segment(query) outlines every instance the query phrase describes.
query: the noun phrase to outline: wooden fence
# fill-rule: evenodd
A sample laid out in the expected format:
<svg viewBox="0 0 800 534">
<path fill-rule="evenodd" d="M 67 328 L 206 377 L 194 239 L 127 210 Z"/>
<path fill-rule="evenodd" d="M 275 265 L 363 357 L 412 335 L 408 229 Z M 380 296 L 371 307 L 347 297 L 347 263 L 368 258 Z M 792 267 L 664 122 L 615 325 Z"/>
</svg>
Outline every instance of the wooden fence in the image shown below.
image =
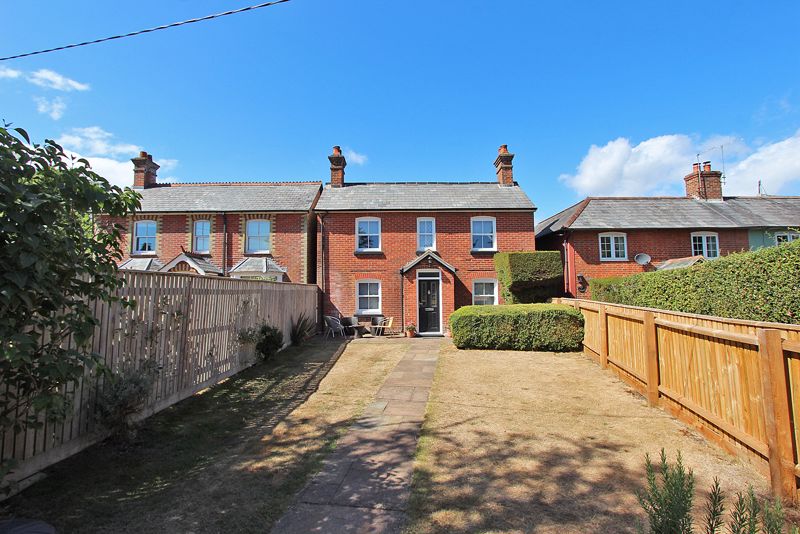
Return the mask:
<svg viewBox="0 0 800 534">
<path fill-rule="evenodd" d="M 792 325 L 739 320 L 573 299 L 554 299 L 580 309 L 585 319 L 584 353 L 610 369 L 646 397 L 650 405 L 662 407 L 678 418 L 696 427 L 709 439 L 735 454 L 747 457 L 768 472 L 774 494 L 795 500 L 797 495 L 798 459 L 800 419 L 800 325 Z"/>
<path fill-rule="evenodd" d="M 155 361 L 159 369 L 142 417 L 146 417 L 228 377 L 255 363 L 252 353 L 240 349 L 238 334 L 241 329 L 265 322 L 280 328 L 288 344 L 292 321 L 303 313 L 316 322 L 318 305 L 318 286 L 170 273 L 126 272 L 122 275 L 126 282 L 119 294 L 136 301 L 135 308 L 126 308 L 117 303 L 94 302 L 93 307 L 99 322 L 88 349 L 101 355 L 107 367 L 117 372 L 136 368 L 145 360 Z M 41 427 L 0 434 L 0 460 L 16 460 L 17 464 L 7 481 L 20 480 L 89 446 L 105 436 L 95 417 L 98 390 L 103 382 L 87 374 L 80 382 L 67 386 L 66 391 L 72 400 L 70 416 L 61 423 L 49 423 L 43 415 Z M 0 394 L 8 392 L 8 385 L 3 385 Z"/>
</svg>

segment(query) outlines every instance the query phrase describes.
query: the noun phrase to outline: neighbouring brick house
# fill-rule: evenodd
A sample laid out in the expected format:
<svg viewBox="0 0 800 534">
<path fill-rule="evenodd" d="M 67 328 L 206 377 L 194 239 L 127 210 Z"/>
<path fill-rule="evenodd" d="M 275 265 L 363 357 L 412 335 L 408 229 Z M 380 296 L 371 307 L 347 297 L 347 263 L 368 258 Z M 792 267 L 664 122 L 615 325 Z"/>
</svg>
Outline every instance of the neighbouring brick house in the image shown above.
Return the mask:
<svg viewBox="0 0 800 534">
<path fill-rule="evenodd" d="M 685 177 L 686 196 L 682 197 L 588 198 L 539 223 L 536 229 L 537 249 L 560 250 L 564 261 L 565 292 L 569 295 L 586 298 L 590 297 L 587 283 L 590 278 L 627 275 L 649 270 L 674 268 L 739 251 L 752 249 L 798 238 L 797 228 L 800 224 L 800 197 L 761 196 L 753 197 L 722 197 L 722 172 L 712 170 L 710 162 L 693 165 L 692 172 Z"/>
<path fill-rule="evenodd" d="M 134 159 L 134 188 L 142 195 L 141 208 L 135 215 L 124 220 L 103 218 L 121 224 L 124 229 L 122 237 L 125 255 L 119 266 L 123 269 L 180 272 L 307 283 L 315 282 L 316 229 L 313 209 L 321 190 L 321 182 L 270 183 L 266 182 L 227 182 L 188 184 L 158 184 L 156 173 L 159 167 L 145 151 Z"/>
<path fill-rule="evenodd" d="M 346 160 L 337 146 L 330 157 L 331 181 L 324 189 L 316 208 L 318 235 L 317 243 L 318 285 L 322 288 L 325 315 L 356 316 L 364 322 L 374 316 L 395 317 L 395 327 L 414 323 L 421 334 L 446 334 L 449 316 L 456 308 L 471 304 L 497 304 L 501 299 L 492 256 L 498 251 L 529 251 L 535 249 L 534 206 L 513 178 L 512 156 L 503 145 L 495 162 L 497 181 L 475 183 L 344 183 Z"/>
</svg>

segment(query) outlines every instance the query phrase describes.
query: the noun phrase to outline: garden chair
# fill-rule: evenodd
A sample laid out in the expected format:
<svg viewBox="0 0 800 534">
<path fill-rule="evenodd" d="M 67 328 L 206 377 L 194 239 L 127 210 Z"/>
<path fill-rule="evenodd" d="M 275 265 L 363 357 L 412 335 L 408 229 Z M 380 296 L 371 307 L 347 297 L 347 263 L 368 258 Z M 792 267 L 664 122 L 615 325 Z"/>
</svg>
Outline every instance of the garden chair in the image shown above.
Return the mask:
<svg viewBox="0 0 800 534">
<path fill-rule="evenodd" d="M 343 338 L 346 336 L 345 329 L 340 320 L 334 317 L 330 316 L 324 316 L 324 320 L 326 328 L 325 337 L 326 340 L 329 334 L 330 334 L 333 339 L 337 333 L 341 334 Z"/>
<path fill-rule="evenodd" d="M 390 334 L 393 323 L 393 317 L 389 317 L 381 320 L 377 324 L 370 327 L 371 334 L 374 336 L 379 336 L 383 335 L 388 331 Z"/>
</svg>

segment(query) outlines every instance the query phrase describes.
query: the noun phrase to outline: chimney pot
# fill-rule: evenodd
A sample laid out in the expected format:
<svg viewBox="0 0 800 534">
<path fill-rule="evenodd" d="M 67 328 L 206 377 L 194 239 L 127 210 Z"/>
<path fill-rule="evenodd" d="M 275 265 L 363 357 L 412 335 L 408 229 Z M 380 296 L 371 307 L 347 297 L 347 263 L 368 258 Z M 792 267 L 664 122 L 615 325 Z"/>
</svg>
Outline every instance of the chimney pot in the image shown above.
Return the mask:
<svg viewBox="0 0 800 534">
<path fill-rule="evenodd" d="M 514 185 L 512 160 L 513 160 L 515 154 L 509 153 L 507 145 L 503 143 L 498 150 L 498 155 L 494 163 L 498 182 L 502 186 L 510 186 Z"/>
<path fill-rule="evenodd" d="M 692 170 L 695 174 L 696 173 L 700 171 L 700 164 L 699 162 L 697 163 L 693 163 L 693 167 Z"/>
<path fill-rule="evenodd" d="M 703 200 L 723 201 L 722 188 L 722 173 L 719 171 L 711 171 L 711 161 L 706 161 L 701 164 L 698 162 L 693 164 L 691 173 L 686 175 L 684 179 L 687 197 Z"/>
<path fill-rule="evenodd" d="M 710 161 L 706 161 L 704 162 L 703 163 L 703 172 L 710 172 L 711 170 L 711 163 Z"/>
<path fill-rule="evenodd" d="M 345 158 L 342 154 L 341 147 L 337 145 L 333 147 L 333 153 L 329 156 L 331 177 L 330 183 L 331 187 L 343 187 L 344 185 L 345 168 L 347 163 Z"/>
<path fill-rule="evenodd" d="M 157 184 L 157 171 L 160 166 L 153 161 L 153 157 L 145 151 L 140 151 L 139 156 L 131 159 L 134 166 L 134 179 L 133 188 L 140 189 L 152 187 Z"/>
</svg>

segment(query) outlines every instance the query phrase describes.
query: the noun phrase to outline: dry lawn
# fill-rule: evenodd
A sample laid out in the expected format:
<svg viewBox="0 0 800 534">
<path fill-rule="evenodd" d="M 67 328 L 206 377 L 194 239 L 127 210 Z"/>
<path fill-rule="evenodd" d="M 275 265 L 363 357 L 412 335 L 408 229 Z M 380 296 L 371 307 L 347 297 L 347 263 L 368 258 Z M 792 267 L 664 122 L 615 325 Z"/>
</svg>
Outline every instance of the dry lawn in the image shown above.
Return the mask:
<svg viewBox="0 0 800 534">
<path fill-rule="evenodd" d="M 354 343 L 336 361 L 333 356 L 340 343 L 315 341 L 305 347 L 284 351 L 272 362 L 255 366 L 223 384 L 183 402 L 147 420 L 136 444 L 125 448 L 109 444 L 100 444 L 51 468 L 48 477 L 3 505 L 3 515 L 41 519 L 55 525 L 60 532 L 267 532 L 311 474 L 318 469 L 325 454 L 373 396 L 402 355 L 402 346 L 385 345 L 382 351 L 365 350 Z"/>
<path fill-rule="evenodd" d="M 695 471 L 699 519 L 706 492 L 716 475 L 729 495 L 753 485 L 758 493 L 767 494 L 767 480 L 754 468 L 735 459 L 711 445 L 693 431 L 657 409 L 652 409 L 623 383 L 580 354 L 564 354 L 485 351 L 459 351 L 450 344 L 443 346 L 416 460 L 409 532 L 525 532 L 546 533 L 589 532 L 618 533 L 635 532 L 643 518 L 634 492 L 643 486 L 645 452 L 657 459 L 663 446 L 673 461 L 680 450 L 686 466 Z"/>
</svg>

